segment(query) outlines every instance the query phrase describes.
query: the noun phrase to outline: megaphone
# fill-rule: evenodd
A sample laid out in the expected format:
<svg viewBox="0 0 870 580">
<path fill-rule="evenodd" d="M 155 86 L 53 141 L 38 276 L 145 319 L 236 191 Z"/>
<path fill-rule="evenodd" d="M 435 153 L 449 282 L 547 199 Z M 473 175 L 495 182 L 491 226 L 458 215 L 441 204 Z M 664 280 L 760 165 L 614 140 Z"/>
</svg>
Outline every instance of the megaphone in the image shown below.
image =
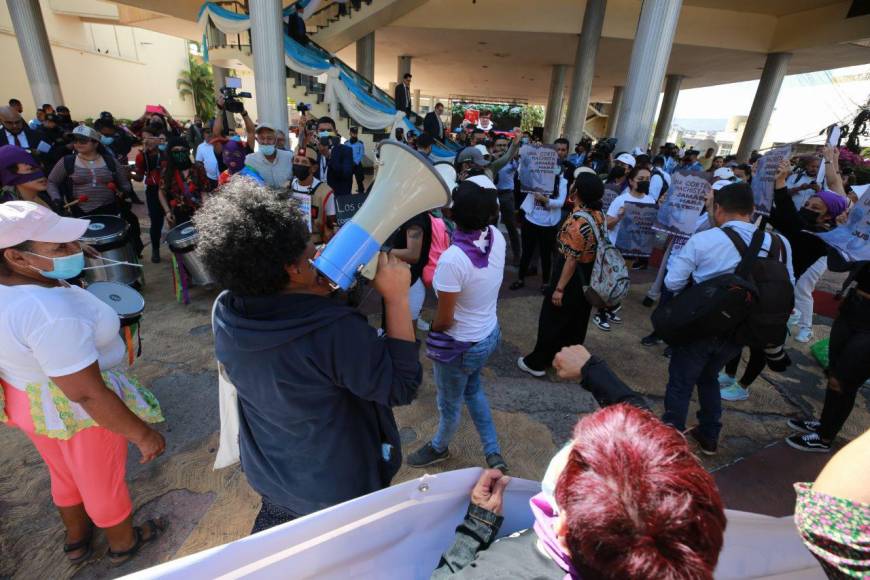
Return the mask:
<svg viewBox="0 0 870 580">
<path fill-rule="evenodd" d="M 378 253 L 382 245 L 397 228 L 414 216 L 432 209 L 447 206 L 451 200 L 451 192 L 441 175 L 422 155 L 407 145 L 394 141 L 385 141 L 381 146 L 378 172 L 371 190 L 363 204 L 351 220 L 342 225 L 335 237 L 329 241 L 323 251 L 313 262 L 313 266 L 337 288 L 348 290 L 355 284 L 357 273 L 373 280 L 376 270 Z"/>
</svg>

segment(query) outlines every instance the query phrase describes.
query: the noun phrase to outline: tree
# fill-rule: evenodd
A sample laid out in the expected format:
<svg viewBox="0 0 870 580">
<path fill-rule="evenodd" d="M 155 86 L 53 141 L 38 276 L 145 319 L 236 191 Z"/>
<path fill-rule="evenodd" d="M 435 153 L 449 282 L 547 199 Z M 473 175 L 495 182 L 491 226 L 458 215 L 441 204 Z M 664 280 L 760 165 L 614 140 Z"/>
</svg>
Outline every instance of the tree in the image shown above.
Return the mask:
<svg viewBox="0 0 870 580">
<path fill-rule="evenodd" d="M 545 116 L 543 107 L 539 105 L 527 105 L 523 110 L 521 125 L 521 129 L 531 133 L 534 127 L 538 127 L 543 126 Z"/>
<path fill-rule="evenodd" d="M 189 70 L 182 70 L 176 84 L 182 100 L 188 97 L 192 97 L 197 115 L 205 122 L 210 120 L 214 117 L 215 105 L 215 92 L 213 74 L 209 65 L 189 59 Z"/>
</svg>

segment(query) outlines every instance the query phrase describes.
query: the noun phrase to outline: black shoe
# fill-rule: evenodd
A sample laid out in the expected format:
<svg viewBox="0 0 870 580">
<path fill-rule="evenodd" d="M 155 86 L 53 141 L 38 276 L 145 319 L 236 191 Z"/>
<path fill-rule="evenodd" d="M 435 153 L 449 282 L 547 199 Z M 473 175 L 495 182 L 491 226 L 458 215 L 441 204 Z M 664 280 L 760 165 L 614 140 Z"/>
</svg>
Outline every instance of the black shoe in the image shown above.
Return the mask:
<svg viewBox="0 0 870 580">
<path fill-rule="evenodd" d="M 506 463 L 502 457 L 499 453 L 493 453 L 486 456 L 486 461 L 488 466 L 493 469 L 498 469 L 504 473 L 508 473 L 509 469 Z"/>
<path fill-rule="evenodd" d="M 649 308 L 651 307 L 655 304 L 655 300 L 654 300 L 648 296 L 647 296 L 643 298 L 642 304 L 643 306 Z"/>
<path fill-rule="evenodd" d="M 523 280 L 518 280 L 514 282 L 509 286 L 510 291 L 511 290 L 517 290 L 523 288 L 525 285 Z"/>
<path fill-rule="evenodd" d="M 786 443 L 791 447 L 798 450 L 807 452 L 826 453 L 831 452 L 831 443 L 823 441 L 817 433 L 809 433 L 801 435 L 794 435 L 786 438 Z"/>
<path fill-rule="evenodd" d="M 157 264 L 157 263 L 161 263 L 161 258 L 159 254 L 152 254 L 151 258 L 151 262 Z"/>
<path fill-rule="evenodd" d="M 695 440 L 698 444 L 702 453 L 709 456 L 717 455 L 718 445 L 717 441 L 708 439 L 700 434 L 698 427 L 697 426 L 690 429 L 687 433 L 691 438 Z"/>
<path fill-rule="evenodd" d="M 808 420 L 810 421 L 805 420 L 789 419 L 787 422 L 788 426 L 793 429 L 805 433 L 818 433 L 821 425 L 820 421 Z"/>
<path fill-rule="evenodd" d="M 632 264 L 632 265 L 630 269 L 633 271 L 645 270 L 648 269 L 648 262 L 644 261 L 637 261 Z"/>
<path fill-rule="evenodd" d="M 646 347 L 656 346 L 660 344 L 664 341 L 654 333 L 651 333 L 641 339 L 641 344 Z"/>
<path fill-rule="evenodd" d="M 441 452 L 437 452 L 429 441 L 422 447 L 407 457 L 406 464 L 411 467 L 420 468 L 436 464 L 447 460 L 450 456 L 448 448 Z"/>
<path fill-rule="evenodd" d="M 596 313 L 592 319 L 593 323 L 599 328 L 604 331 L 610 331 L 611 329 L 610 322 L 609 324 L 607 314 L 603 313 Z"/>
</svg>

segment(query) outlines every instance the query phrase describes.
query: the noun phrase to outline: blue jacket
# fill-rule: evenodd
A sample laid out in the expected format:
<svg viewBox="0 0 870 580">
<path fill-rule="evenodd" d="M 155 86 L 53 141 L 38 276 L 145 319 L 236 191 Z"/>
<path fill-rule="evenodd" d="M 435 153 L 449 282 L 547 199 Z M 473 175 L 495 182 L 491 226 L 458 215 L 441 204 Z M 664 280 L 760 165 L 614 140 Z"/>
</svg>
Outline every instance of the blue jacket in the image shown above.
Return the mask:
<svg viewBox="0 0 870 580">
<path fill-rule="evenodd" d="M 335 195 L 347 195 L 351 193 L 353 182 L 353 150 L 347 145 L 342 144 L 333 147 L 327 165 L 327 183 L 333 191 Z M 318 159 L 318 168 L 320 164 L 320 159 Z"/>
<path fill-rule="evenodd" d="M 415 398 L 422 376 L 417 343 L 379 337 L 364 317 L 354 309 L 328 297 L 300 294 L 285 294 L 262 297 L 240 297 L 226 291 L 217 298 L 214 321 L 216 355 L 238 392 L 241 463 L 250 485 L 265 498 L 299 516 L 387 487 L 402 463 L 401 444 L 397 426 L 390 407 L 408 404 Z"/>
</svg>

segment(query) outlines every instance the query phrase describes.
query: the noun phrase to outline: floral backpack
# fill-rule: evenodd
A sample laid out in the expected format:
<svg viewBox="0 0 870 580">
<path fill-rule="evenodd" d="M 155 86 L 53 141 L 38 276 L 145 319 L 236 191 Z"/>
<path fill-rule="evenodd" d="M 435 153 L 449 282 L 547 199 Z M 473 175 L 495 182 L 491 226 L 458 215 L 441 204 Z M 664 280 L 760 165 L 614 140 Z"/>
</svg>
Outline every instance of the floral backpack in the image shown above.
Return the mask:
<svg viewBox="0 0 870 580">
<path fill-rule="evenodd" d="M 611 308 L 620 304 L 629 291 L 630 285 L 629 273 L 622 255 L 618 249 L 612 244 L 601 226 L 597 226 L 593 216 L 586 212 L 576 212 L 573 217 L 582 217 L 591 225 L 596 239 L 596 254 L 590 279 L 584 280 L 583 289 L 586 301 L 595 308 Z"/>
</svg>

